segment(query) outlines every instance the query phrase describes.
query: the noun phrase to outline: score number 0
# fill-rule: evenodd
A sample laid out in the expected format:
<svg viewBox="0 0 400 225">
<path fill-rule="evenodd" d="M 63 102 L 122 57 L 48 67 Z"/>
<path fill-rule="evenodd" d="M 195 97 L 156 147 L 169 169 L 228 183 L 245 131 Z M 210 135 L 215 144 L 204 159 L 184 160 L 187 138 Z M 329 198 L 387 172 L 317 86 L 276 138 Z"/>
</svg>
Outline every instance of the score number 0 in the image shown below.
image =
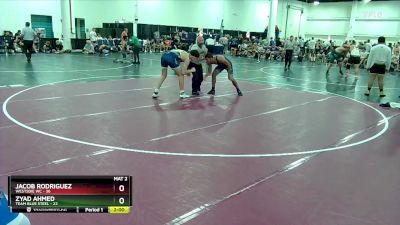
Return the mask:
<svg viewBox="0 0 400 225">
<path fill-rule="evenodd" d="M 119 185 L 118 189 L 120 193 L 121 192 L 124 192 L 125 190 L 125 186 L 123 185 Z M 122 197 L 120 197 L 118 201 L 119 201 L 119 204 L 123 205 L 125 203 L 125 199 Z"/>
</svg>

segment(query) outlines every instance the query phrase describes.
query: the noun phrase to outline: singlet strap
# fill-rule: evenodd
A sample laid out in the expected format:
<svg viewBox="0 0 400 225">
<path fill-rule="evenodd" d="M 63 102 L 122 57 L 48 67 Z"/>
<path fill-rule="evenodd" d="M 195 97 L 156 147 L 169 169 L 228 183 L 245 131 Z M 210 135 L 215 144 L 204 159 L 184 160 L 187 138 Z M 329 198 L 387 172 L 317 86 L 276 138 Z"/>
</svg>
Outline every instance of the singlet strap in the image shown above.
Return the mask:
<svg viewBox="0 0 400 225">
<path fill-rule="evenodd" d="M 217 62 L 217 64 L 220 64 L 218 60 L 218 56 L 215 56 L 215 58 Z"/>
</svg>

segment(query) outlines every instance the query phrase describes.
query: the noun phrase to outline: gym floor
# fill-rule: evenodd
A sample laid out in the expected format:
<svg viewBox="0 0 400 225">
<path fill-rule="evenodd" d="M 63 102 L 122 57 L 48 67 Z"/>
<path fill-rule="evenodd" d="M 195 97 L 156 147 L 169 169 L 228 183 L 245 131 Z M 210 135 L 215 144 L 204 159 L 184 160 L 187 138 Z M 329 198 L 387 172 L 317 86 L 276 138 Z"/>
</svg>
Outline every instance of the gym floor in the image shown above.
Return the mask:
<svg viewBox="0 0 400 225">
<path fill-rule="evenodd" d="M 369 77 L 364 69 L 358 82 L 352 76 L 340 79 L 337 66 L 332 68 L 329 77 L 325 76 L 325 65 L 321 63 L 293 62 L 291 71 L 284 71 L 283 63 L 262 61 L 258 64 L 254 59 L 230 57 L 234 67 L 234 73 L 245 96 L 238 97 L 225 72 L 219 74 L 215 97 L 204 95 L 182 100 L 178 99 L 177 77 L 170 70 L 157 101 L 151 98 L 152 91 L 160 75 L 160 54 L 141 54 L 141 65 L 113 63 L 114 56 L 103 57 L 72 54 L 58 55 L 34 54 L 30 65 L 24 55 L 0 55 L 0 100 L 3 112 L 0 116 L 0 187 L 7 187 L 7 175 L 133 175 L 133 211 L 127 215 L 91 214 L 27 214 L 32 224 L 55 224 L 59 225 L 84 224 L 143 224 L 195 224 L 242 225 L 246 224 L 303 225 L 367 225 L 398 225 L 400 206 L 400 162 L 400 110 L 379 107 L 380 102 L 399 101 L 400 75 L 393 73 L 385 76 L 385 98 L 379 98 L 376 84 L 370 97 L 363 96 Z M 202 85 L 203 94 L 210 90 L 210 77 Z M 191 79 L 187 76 L 185 83 L 187 93 L 191 93 Z"/>
</svg>

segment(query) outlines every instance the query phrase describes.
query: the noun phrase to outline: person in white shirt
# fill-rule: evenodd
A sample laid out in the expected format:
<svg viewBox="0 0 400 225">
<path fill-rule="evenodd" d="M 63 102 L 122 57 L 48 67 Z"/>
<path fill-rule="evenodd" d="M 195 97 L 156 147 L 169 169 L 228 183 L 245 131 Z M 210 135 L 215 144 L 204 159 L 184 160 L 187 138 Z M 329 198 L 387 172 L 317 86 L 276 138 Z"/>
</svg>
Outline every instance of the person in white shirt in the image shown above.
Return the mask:
<svg viewBox="0 0 400 225">
<path fill-rule="evenodd" d="M 347 62 L 346 67 L 346 77 L 348 77 L 350 69 L 352 65 L 354 66 L 355 74 L 355 79 L 358 79 L 359 77 L 359 68 L 361 60 L 361 56 L 360 51 L 355 40 L 352 40 L 350 44 L 350 49 L 349 54 L 350 56 Z"/>
<path fill-rule="evenodd" d="M 213 39 L 211 35 L 209 35 L 211 36 L 206 39 L 206 45 L 215 45 L 215 40 Z"/>
<path fill-rule="evenodd" d="M 293 35 L 292 37 L 291 35 L 289 39 L 285 41 L 284 47 L 285 55 L 285 66 L 284 70 L 290 70 L 290 67 L 292 62 L 292 58 L 295 46 L 295 43 L 293 39 Z"/>
<path fill-rule="evenodd" d="M 391 49 L 385 45 L 385 37 L 382 36 L 378 38 L 378 43 L 376 46 L 372 47 L 368 58 L 367 65 L 367 69 L 369 69 L 370 75 L 370 80 L 368 84 L 368 89 L 365 93 L 366 96 L 369 96 L 374 82 L 377 77 L 378 79 L 378 83 L 380 91 L 380 97 L 385 97 L 386 95 L 384 94 L 383 87 L 384 86 L 383 82 L 386 71 L 389 71 L 391 63 Z"/>
<path fill-rule="evenodd" d="M 368 54 L 370 53 L 372 46 L 369 39 L 368 39 L 365 45 L 366 51 Z"/>
<path fill-rule="evenodd" d="M 299 37 L 299 42 L 300 52 L 300 56 L 304 56 L 305 52 L 305 43 L 303 38 L 301 37 Z"/>
<path fill-rule="evenodd" d="M 312 37 L 312 39 L 308 42 L 309 56 L 310 62 L 315 62 L 316 58 L 315 50 L 316 44 L 316 40 L 315 42 L 314 37 Z"/>
<path fill-rule="evenodd" d="M 225 53 L 228 47 L 228 38 L 226 34 L 225 36 L 221 37 L 219 41 L 220 41 L 220 42 L 224 47 L 224 53 Z"/>
<path fill-rule="evenodd" d="M 211 34 L 209 37 L 209 39 L 208 37 L 205 42 L 206 46 L 207 49 L 209 50 L 207 51 L 213 53 L 214 51 L 215 41 L 212 36 Z"/>
<path fill-rule="evenodd" d="M 371 44 L 369 39 L 368 39 L 365 44 L 365 46 L 367 58 L 367 60 L 370 53 L 372 46 L 372 44 Z"/>
<path fill-rule="evenodd" d="M 95 44 L 97 40 L 97 36 L 95 28 L 93 28 L 91 32 L 89 34 L 89 38 L 92 43 Z"/>
<path fill-rule="evenodd" d="M 95 50 L 94 52 L 94 48 L 93 43 L 89 40 L 87 40 L 82 52 L 84 54 L 94 54 Z"/>
<path fill-rule="evenodd" d="M 143 42 L 143 47 L 144 53 L 150 52 L 149 45 L 150 43 L 149 39 L 144 39 Z"/>
<path fill-rule="evenodd" d="M 258 57 L 257 63 L 260 63 L 261 56 L 265 57 L 265 50 L 262 43 L 259 43 L 257 46 L 257 59 Z"/>
<path fill-rule="evenodd" d="M 31 62 L 31 57 L 33 50 L 33 41 L 36 35 L 37 35 L 35 31 L 30 27 L 30 23 L 28 22 L 25 23 L 25 28 L 23 28 L 22 33 L 23 42 L 24 46 L 24 50 L 28 62 Z"/>
</svg>

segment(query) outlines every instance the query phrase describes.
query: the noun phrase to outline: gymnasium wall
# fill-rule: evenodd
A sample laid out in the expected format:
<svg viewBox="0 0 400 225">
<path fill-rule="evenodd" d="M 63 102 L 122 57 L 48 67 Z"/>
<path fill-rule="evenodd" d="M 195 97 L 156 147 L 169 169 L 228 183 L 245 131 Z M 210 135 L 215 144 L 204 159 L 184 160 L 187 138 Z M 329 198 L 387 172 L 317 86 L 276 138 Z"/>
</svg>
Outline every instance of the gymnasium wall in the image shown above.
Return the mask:
<svg viewBox="0 0 400 225">
<path fill-rule="evenodd" d="M 245 31 L 255 31 L 259 32 L 264 30 L 268 21 L 267 17 L 269 13 L 268 1 L 260 0 L 178 0 L 137 0 L 138 12 L 138 23 L 149 24 L 172 25 L 177 26 L 219 29 L 223 18 L 225 29 L 233 30 L 237 29 Z M 97 0 L 74 0 L 74 13 L 76 17 L 85 18 L 87 27 L 99 27 L 104 22 L 111 22 L 124 20 L 133 22 L 135 18 L 135 7 L 136 1 L 118 0 L 111 1 Z M 96 10 L 89 13 L 85 9 L 96 3 Z"/>
<path fill-rule="evenodd" d="M 386 36 L 390 40 L 396 40 L 400 39 L 400 1 L 395 1 L 373 2 L 374 1 L 368 3 L 358 2 L 358 8 L 355 20 L 354 29 L 354 37 L 357 39 L 377 39 L 378 36 L 382 35 Z M 307 10 L 306 30 L 305 35 L 309 37 L 313 36 L 325 38 L 329 35 L 333 35 L 333 37 L 344 39 L 346 36 L 349 29 L 352 6 L 352 2 L 347 2 L 345 3 L 322 3 L 317 6 L 310 4 L 308 5 Z"/>
<path fill-rule="evenodd" d="M 290 0 L 279 0 L 278 8 L 277 21 L 278 26 L 281 31 L 281 37 L 289 37 L 290 35 L 297 36 L 304 36 L 305 29 L 304 25 L 305 25 L 307 10 L 308 4 L 302 2 Z"/>
<path fill-rule="evenodd" d="M 73 27 L 75 18 L 84 18 L 86 27 L 90 29 L 94 27 L 102 27 L 102 23 L 107 23 L 124 20 L 133 22 L 135 18 L 135 8 L 136 3 L 138 7 L 138 22 L 144 24 L 155 24 L 220 29 L 221 19 L 224 19 L 224 25 L 226 30 L 238 30 L 245 31 L 262 32 L 268 24 L 269 6 L 269 0 L 136 0 L 72 0 Z M 23 28 L 26 21 L 30 21 L 31 14 L 52 16 L 53 20 L 53 31 L 55 37 L 61 37 L 61 0 L 0 0 L 0 7 L 3 11 L 0 15 L 0 32 L 7 30 L 15 31 Z M 301 4 L 294 0 L 279 0 L 277 24 L 283 31 L 286 19 L 286 8 L 288 4 L 297 5 Z M 289 19 L 288 33 L 298 33 L 298 16 L 290 12 Z M 296 31 L 291 32 L 292 28 Z"/>
<path fill-rule="evenodd" d="M 204 28 L 209 28 L 220 29 L 221 19 L 224 19 L 224 29 L 258 32 L 263 32 L 268 24 L 270 0 L 136 0 L 116 0 L 112 1 L 98 0 L 74 0 L 74 17 L 85 18 L 86 27 L 90 28 L 95 27 L 101 27 L 103 22 L 111 22 L 124 20 L 129 21 L 134 21 L 135 17 L 135 5 L 137 2 L 138 12 L 138 22 L 142 24 L 154 24 Z M 287 5 L 293 5 L 304 8 L 306 5 L 295 0 L 279 0 L 277 22 L 279 27 L 283 32 L 286 21 Z M 299 29 L 300 10 L 295 11 L 291 10 L 289 12 L 287 34 L 297 34 Z M 87 12 L 89 7 L 96 3 L 96 11 Z M 302 19 L 304 25 L 305 18 L 303 15 Z"/>
<path fill-rule="evenodd" d="M 31 22 L 31 14 L 52 16 L 53 30 L 55 37 L 60 37 L 62 28 L 61 25 L 61 6 L 60 0 L 0 0 L 0 31 L 2 36 L 4 30 L 8 30 L 14 33 L 18 30 L 22 30 L 25 26 L 25 22 Z"/>
<path fill-rule="evenodd" d="M 102 23 L 113 22 L 122 20 L 135 21 L 135 3 L 138 7 L 138 15 L 139 23 L 211 28 L 220 29 L 221 19 L 224 19 L 224 25 L 226 30 L 235 30 L 261 32 L 267 27 L 269 15 L 269 0 L 130 0 L 72 0 L 73 21 L 75 17 L 85 19 L 86 28 L 101 27 Z M 293 0 L 279 0 L 278 9 L 277 23 L 281 31 L 281 37 L 292 35 L 297 36 L 315 37 L 327 39 L 329 34 L 333 39 L 344 39 L 349 28 L 352 4 L 351 2 L 339 3 L 322 3 L 317 6 Z M 393 40 L 400 38 L 400 1 L 372 2 L 367 4 L 359 2 L 354 29 L 356 39 L 375 39 L 380 35 L 384 35 Z M 3 11 L 0 15 L 0 32 L 7 30 L 15 31 L 23 28 L 26 21 L 30 21 L 31 14 L 52 16 L 53 22 L 53 29 L 55 37 L 61 37 L 61 0 L 0 0 L 0 7 Z M 302 15 L 300 9 L 304 9 Z"/>
</svg>

